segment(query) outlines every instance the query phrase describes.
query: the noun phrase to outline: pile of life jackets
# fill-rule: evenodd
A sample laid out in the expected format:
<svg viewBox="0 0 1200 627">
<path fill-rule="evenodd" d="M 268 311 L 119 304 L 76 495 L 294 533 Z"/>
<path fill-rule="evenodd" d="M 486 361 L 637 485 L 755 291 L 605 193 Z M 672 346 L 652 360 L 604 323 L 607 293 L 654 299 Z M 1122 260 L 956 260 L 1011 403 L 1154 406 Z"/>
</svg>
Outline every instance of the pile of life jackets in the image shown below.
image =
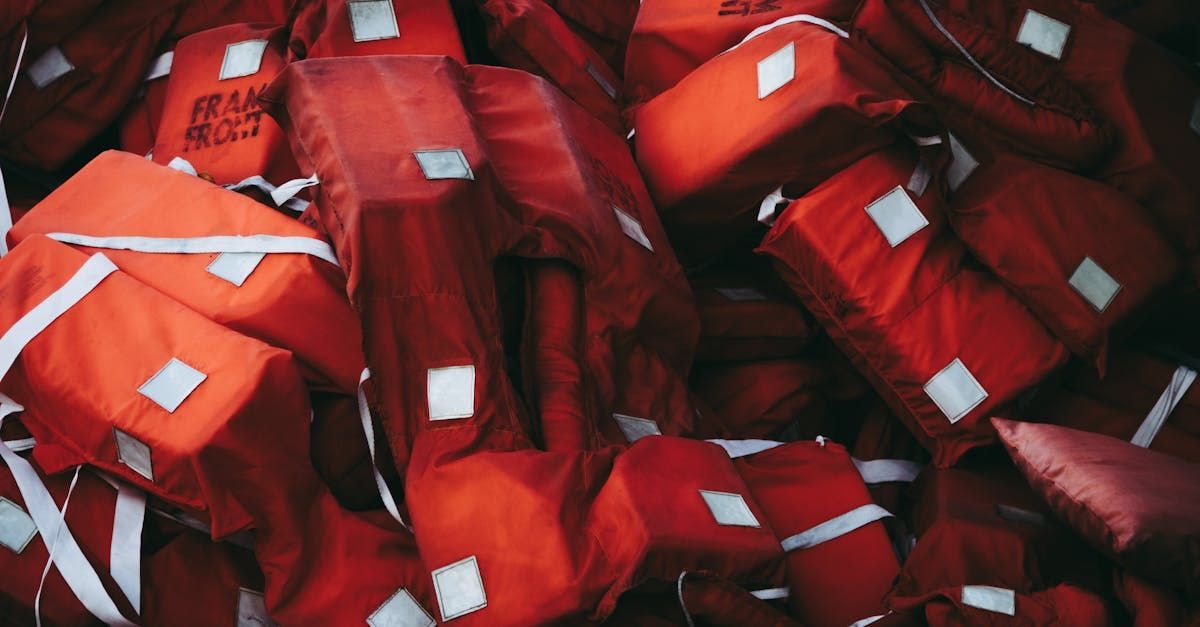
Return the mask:
<svg viewBox="0 0 1200 627">
<path fill-rule="evenodd" d="M 623 626 L 1200 625 L 1200 277 L 1200 9 L 1183 0 L 20 0 L 0 14 L 0 626 L 246 626 L 619 625 Z"/>
</svg>

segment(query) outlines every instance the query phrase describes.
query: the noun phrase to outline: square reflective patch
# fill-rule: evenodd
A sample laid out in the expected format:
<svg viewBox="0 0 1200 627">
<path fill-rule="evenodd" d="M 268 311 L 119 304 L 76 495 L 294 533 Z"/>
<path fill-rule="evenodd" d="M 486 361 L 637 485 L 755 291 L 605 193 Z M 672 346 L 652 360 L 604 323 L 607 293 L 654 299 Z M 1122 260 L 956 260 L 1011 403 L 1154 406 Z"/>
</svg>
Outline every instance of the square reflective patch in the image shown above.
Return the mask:
<svg viewBox="0 0 1200 627">
<path fill-rule="evenodd" d="M 371 627 L 432 627 L 436 624 L 434 620 L 405 588 L 400 588 L 367 618 L 366 622 Z"/>
<path fill-rule="evenodd" d="M 430 420 L 445 420 L 471 417 L 474 412 L 475 388 L 475 370 L 473 365 L 433 368 L 427 370 L 427 397 Z"/>
<path fill-rule="evenodd" d="M 248 252 L 244 253 L 220 253 L 205 269 L 211 274 L 225 280 L 234 285 L 240 287 L 265 257 L 265 253 L 257 253 Z"/>
<path fill-rule="evenodd" d="M 474 180 L 473 173 L 463 152 L 459 148 L 417 151 L 413 153 L 427 180 L 459 179 L 466 180 Z"/>
<path fill-rule="evenodd" d="M 486 607 L 487 603 L 484 587 L 475 556 L 472 556 L 433 571 L 432 576 L 440 608 L 443 621 L 447 621 Z"/>
<path fill-rule="evenodd" d="M 362 42 L 395 38 L 399 38 L 399 31 L 391 0 L 351 0 L 347 5 L 353 41 Z"/>
<path fill-rule="evenodd" d="M 266 609 L 264 595 L 260 592 L 253 591 L 245 588 L 239 588 L 237 602 L 237 614 L 235 623 L 236 627 L 273 627 L 278 624 L 271 620 Z"/>
<path fill-rule="evenodd" d="M 746 301 L 758 301 L 767 299 L 766 295 L 756 289 L 750 288 L 714 288 L 715 291 L 728 300 L 737 302 Z"/>
<path fill-rule="evenodd" d="M 64 75 L 75 69 L 74 65 L 67 59 L 61 49 L 57 46 L 53 46 L 48 49 L 36 60 L 28 65 L 26 72 L 36 88 L 40 90 Z"/>
<path fill-rule="evenodd" d="M 1018 31 L 1016 39 L 1017 43 L 1028 46 L 1041 53 L 1052 57 L 1061 60 L 1071 29 L 1069 25 L 1031 9 L 1026 11 Z"/>
<path fill-rule="evenodd" d="M 630 416 L 618 413 L 611 414 L 629 443 L 632 443 L 644 437 L 662 434 L 656 422 L 651 420 Z"/>
<path fill-rule="evenodd" d="M 795 44 L 792 42 L 761 60 L 757 64 L 757 77 L 758 99 L 762 100 L 793 80 L 795 76 Z"/>
<path fill-rule="evenodd" d="M 987 393 L 960 359 L 956 358 L 924 384 L 924 391 L 934 402 L 951 423 L 956 423 L 987 398 Z"/>
<path fill-rule="evenodd" d="M 36 524 L 23 508 L 7 498 L 0 497 L 0 544 L 17 554 L 22 552 L 37 532 Z"/>
<path fill-rule="evenodd" d="M 949 134 L 949 143 L 952 159 L 947 171 L 947 181 L 951 191 L 956 191 L 977 168 L 980 164 L 966 149 L 953 134 Z"/>
<path fill-rule="evenodd" d="M 930 223 L 913 202 L 904 188 L 897 186 L 881 197 L 866 206 L 865 210 L 884 236 L 891 247 L 895 247 Z"/>
<path fill-rule="evenodd" d="M 620 227 L 624 234 L 650 251 L 654 250 L 639 221 L 629 214 L 614 205 L 612 208 L 618 220 Z"/>
<path fill-rule="evenodd" d="M 730 526 L 761 527 L 759 523 L 742 496 L 734 493 L 700 490 L 700 494 L 705 502 L 717 523 L 721 525 Z"/>
<path fill-rule="evenodd" d="M 1016 616 L 1016 599 L 1014 590 L 990 586 L 974 585 L 966 585 L 962 586 L 961 600 L 964 605 L 1011 616 Z"/>
<path fill-rule="evenodd" d="M 119 461 L 147 479 L 153 482 L 153 474 L 151 456 L 151 451 L 148 445 L 121 430 L 113 427 Z"/>
<path fill-rule="evenodd" d="M 171 358 L 160 370 L 138 388 L 138 392 L 160 406 L 172 414 L 192 392 L 206 379 L 207 375 L 199 371 L 176 358 Z"/>
<path fill-rule="evenodd" d="M 268 44 L 267 40 L 248 40 L 240 42 L 232 43 L 227 45 L 219 74 L 218 80 L 225 80 L 253 75 L 259 71 L 263 55 Z"/>
<path fill-rule="evenodd" d="M 1068 280 L 1069 284 L 1098 312 L 1103 313 L 1121 289 L 1121 284 L 1089 257 L 1085 257 Z"/>
</svg>

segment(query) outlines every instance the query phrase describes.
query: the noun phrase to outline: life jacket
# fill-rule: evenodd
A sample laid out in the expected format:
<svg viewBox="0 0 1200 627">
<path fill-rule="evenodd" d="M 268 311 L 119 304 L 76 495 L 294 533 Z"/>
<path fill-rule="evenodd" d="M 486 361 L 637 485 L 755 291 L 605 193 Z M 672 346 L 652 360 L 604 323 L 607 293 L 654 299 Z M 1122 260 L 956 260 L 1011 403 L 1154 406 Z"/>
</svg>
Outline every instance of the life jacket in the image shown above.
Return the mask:
<svg viewBox="0 0 1200 627">
<path fill-rule="evenodd" d="M 360 326 L 344 295 L 344 278 L 332 249 L 310 229 L 261 204 L 197 178 L 124 152 L 110 151 L 100 155 L 40 203 L 8 233 L 12 246 L 37 233 L 91 252 L 100 251 L 131 276 L 229 328 L 293 352 L 312 388 L 354 396 L 362 366 Z"/>
<path fill-rule="evenodd" d="M 1113 588 L 1115 596 L 1119 599 L 1130 617 L 1134 627 L 1154 627 L 1170 625 L 1193 625 L 1200 621 L 1200 605 L 1193 599 L 1186 599 L 1176 591 L 1153 584 L 1126 571 L 1115 569 L 1113 575 Z"/>
<path fill-rule="evenodd" d="M 967 585 L 943 589 L 928 595 L 903 610 L 918 613 L 920 623 L 931 627 L 1002 626 L 1018 625 L 1036 627 L 1101 627 L 1121 624 L 1118 614 L 1106 598 L 1093 591 L 1070 584 L 1062 584 L 1049 589 L 1029 594 L 1019 593 L 1007 588 L 982 585 Z M 880 621 L 881 626 L 888 621 Z"/>
<path fill-rule="evenodd" d="M 447 55 L 463 63 L 467 62 L 455 19 L 448 0 L 428 0 L 417 2 L 398 0 L 299 0 L 290 22 L 289 61 L 310 58 L 375 55 Z"/>
<path fill-rule="evenodd" d="M 567 25 L 581 37 L 594 49 L 602 55 L 607 65 L 615 70 L 623 68 L 627 45 L 634 22 L 642 7 L 641 3 L 633 0 L 551 0 L 547 3 L 563 18 Z"/>
<path fill-rule="evenodd" d="M 125 106 L 135 94 L 159 44 L 179 12 L 183 0 L 148 1 L 113 4 L 89 2 L 40 3 L 10 35 L 11 52 L 2 66 L 6 92 L 8 77 L 17 74 L 0 127 L 0 157 L 43 172 L 57 170 L 116 120 Z"/>
<path fill-rule="evenodd" d="M 1093 371 L 1077 367 L 1070 370 L 1061 386 L 1041 394 L 1023 415 L 1028 419 L 1115 437 L 1195 463 L 1200 463 L 1200 385 L 1195 385 L 1197 370 L 1133 348 L 1115 352 L 1106 375 L 1102 379 Z"/>
<path fill-rule="evenodd" d="M 162 117 L 156 135 L 152 158 L 156 163 L 167 164 L 176 158 L 183 158 L 220 185 L 233 184 L 253 176 L 260 176 L 274 184 L 298 178 L 299 172 L 288 150 L 286 139 L 274 121 L 263 113 L 257 97 L 285 63 L 286 32 L 280 27 L 263 24 L 234 24 L 204 31 L 184 38 L 175 46 Z"/>
<path fill-rule="evenodd" d="M 254 552 L 265 576 L 265 603 L 271 618 L 283 624 L 358 625 L 377 611 L 389 616 L 413 609 L 391 605 L 401 589 L 428 608 L 431 599 L 410 535 L 390 520 L 377 520 L 343 511 L 322 484 L 309 463 L 308 395 L 290 353 L 230 331 L 121 272 L 101 252 L 89 257 L 39 235 L 27 239 L 0 262 L 4 364 L 13 364 L 3 377 L 2 390 L 25 410 L 20 419 L 37 441 L 33 458 L 50 476 L 81 464 L 102 471 L 199 520 L 216 540 L 246 529 L 256 529 Z M 86 396 L 71 392 L 82 379 L 90 382 Z"/>
<path fill-rule="evenodd" d="M 629 101 L 633 104 L 647 102 L 673 86 L 704 63 L 735 45 L 753 30 L 789 15 L 807 14 L 837 23 L 848 21 L 858 3 L 854 0 L 723 0 L 701 3 L 684 0 L 644 0 L 638 11 L 625 55 L 624 78 Z"/>
<path fill-rule="evenodd" d="M 614 612 L 606 622 L 616 625 L 637 625 L 641 627 L 673 627 L 693 619 L 700 619 L 704 624 L 722 627 L 740 627 L 744 625 L 760 625 L 774 627 L 793 627 L 800 624 L 781 610 L 781 599 L 786 599 L 788 588 L 763 589 L 747 591 L 729 581 L 701 573 L 682 573 L 675 589 L 662 591 L 634 590 L 622 596 Z"/>
<path fill-rule="evenodd" d="M 265 627 L 276 625 L 267 612 L 263 595 L 263 576 L 250 550 L 224 542 L 216 543 L 194 531 L 185 531 L 168 541 L 166 545 L 143 558 L 145 592 L 142 622 L 147 625 L 251 625 L 256 623 Z"/>
<path fill-rule="evenodd" d="M 844 30 L 818 18 L 803 15 L 784 17 L 752 34 L 743 42 L 711 60 L 637 111 L 634 141 L 638 162 L 674 243 L 684 259 L 692 264 L 726 248 L 753 242 L 762 230 L 756 219 L 769 223 L 777 204 L 804 193 L 858 159 L 895 141 L 897 130 L 923 136 L 933 133 L 932 110 L 920 103 L 890 77 L 885 62 L 848 44 Z"/>
<path fill-rule="evenodd" d="M 883 599 L 900 569 L 882 520 L 892 514 L 872 502 L 862 478 L 845 449 L 820 437 L 817 441 L 795 442 L 784 445 L 777 442 L 748 440 L 723 442 L 755 500 L 759 503 L 787 555 L 788 605 L 793 615 L 806 625 L 845 625 L 884 613 Z"/>
<path fill-rule="evenodd" d="M 697 365 L 691 373 L 690 382 L 699 397 L 716 412 L 725 426 L 738 438 L 769 438 L 795 424 L 797 436 L 810 439 L 828 430 L 829 414 L 823 393 L 827 377 L 817 359 L 780 360 Z"/>
<path fill-rule="evenodd" d="M 404 469 L 405 494 L 421 555 L 439 592 L 440 619 L 470 624 L 523 624 L 603 618 L 611 614 L 620 595 L 637 586 L 675 586 L 682 572 L 706 571 L 746 587 L 779 587 L 783 554 L 724 451 L 712 444 L 651 434 L 703 434 L 704 428 L 683 382 L 699 327 L 686 284 L 623 141 L 543 80 L 521 72 L 484 66 L 461 67 L 446 57 L 375 57 L 305 60 L 288 66 L 264 98 L 290 135 L 295 153 L 318 174 L 316 206 L 348 274 L 348 293 L 363 317 L 365 342 L 383 424 L 398 469 Z M 520 368 L 508 368 L 493 266 L 508 257 L 522 258 L 528 271 L 527 329 Z M 352 78 L 375 95 L 338 110 L 323 94 L 349 87 Z M 367 129 L 360 122 L 400 114 L 422 122 Z M 380 153 L 412 155 L 382 168 L 359 160 Z M 396 247 L 385 233 L 422 233 L 412 246 Z M 523 381 L 524 398 L 512 381 L 517 372 Z"/>
<path fill-rule="evenodd" d="M 973 265 L 961 243 L 947 230 L 937 165 L 920 165 L 915 149 L 898 144 L 860 160 L 786 208 L 758 250 L 774 259 L 777 269 L 841 349 L 933 457 L 936 466 L 950 466 L 968 450 L 995 439 L 987 418 L 1066 362 L 1068 352 L 1007 289 L 986 272 Z M 927 167 L 934 171 L 934 183 L 920 173 Z"/>
<path fill-rule="evenodd" d="M 1042 58 L 994 32 L 926 0 L 867 0 L 858 8 L 853 21 L 854 43 L 873 49 L 893 63 L 898 80 L 919 84 L 950 130 L 964 140 L 1066 169 L 1087 173 L 1100 165 L 1109 155 L 1115 140 L 1106 120 L 1093 110 L 1084 94 L 1050 68 Z"/>
<path fill-rule="evenodd" d="M 626 133 L 618 107 L 622 99 L 620 77 L 610 69 L 604 59 L 569 29 L 561 17 L 542 0 L 486 0 L 481 7 L 487 26 L 489 48 L 505 65 L 545 77 L 577 103 L 616 132 L 622 134 Z"/>
<path fill-rule="evenodd" d="M 989 163 L 985 161 L 957 188 L 950 200 L 950 225 L 975 257 L 988 267 L 1073 353 L 1093 361 L 1103 375 L 1111 335 L 1129 327 L 1133 317 L 1167 286 L 1179 268 L 1178 258 L 1137 202 L 1104 184 L 1029 161 L 998 155 Z"/>
</svg>

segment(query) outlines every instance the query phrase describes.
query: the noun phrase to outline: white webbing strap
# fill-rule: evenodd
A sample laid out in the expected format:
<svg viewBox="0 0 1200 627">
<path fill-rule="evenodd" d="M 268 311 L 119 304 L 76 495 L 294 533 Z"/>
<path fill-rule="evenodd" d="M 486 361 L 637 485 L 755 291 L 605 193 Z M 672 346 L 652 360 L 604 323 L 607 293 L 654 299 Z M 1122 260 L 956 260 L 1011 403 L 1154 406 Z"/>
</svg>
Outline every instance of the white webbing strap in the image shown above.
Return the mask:
<svg viewBox="0 0 1200 627">
<path fill-rule="evenodd" d="M 403 520 L 399 512 L 398 507 L 389 487 L 378 469 L 376 458 L 375 436 L 370 412 L 363 385 L 371 377 L 369 368 L 364 368 L 360 376 L 357 389 L 357 399 L 360 418 L 369 450 L 372 472 L 383 503 L 390 515 L 400 524 L 411 531 L 411 527 Z"/>
<path fill-rule="evenodd" d="M 10 205 L 7 197 L 7 193 L 2 171 L 0 171 L 0 257 L 8 253 L 6 238 L 13 225 Z M 2 122 L 17 79 L 28 39 L 28 27 L 26 23 L 23 28 L 23 35 L 19 46 L 17 58 L 4 98 L 3 103 L 0 107 L 0 122 Z"/>
<path fill-rule="evenodd" d="M 260 175 L 254 175 L 244 179 L 237 183 L 223 186 L 230 191 L 238 191 L 249 188 L 254 188 L 269 196 L 273 194 L 277 191 L 278 187 L 268 181 Z M 293 197 L 278 205 L 280 207 L 297 213 L 301 213 L 307 208 L 310 203 L 305 200 Z"/>
<path fill-rule="evenodd" d="M 13 440 L 3 440 L 4 444 L 8 446 L 9 449 L 15 452 L 24 452 L 33 449 L 36 444 L 35 438 L 31 437 Z"/>
<path fill-rule="evenodd" d="M 683 588 L 684 580 L 688 572 L 684 569 L 680 574 L 677 580 L 677 597 L 688 627 L 695 627 L 694 621 L 693 621 L 687 608 L 683 593 Z"/>
<path fill-rule="evenodd" d="M 806 23 L 821 27 L 843 38 L 849 38 L 848 32 L 829 21 L 809 14 L 797 14 L 777 19 L 771 23 L 757 27 L 748 34 L 738 43 L 721 53 L 725 54 L 737 48 L 747 42 L 771 30 L 793 23 Z"/>
<path fill-rule="evenodd" d="M 809 548 L 837 538 L 873 522 L 893 515 L 885 509 L 875 504 L 867 504 L 784 539 L 780 544 L 785 552 Z"/>
<path fill-rule="evenodd" d="M 118 483 L 110 551 L 110 573 L 135 610 L 140 613 L 141 571 L 141 538 L 146 509 L 146 497 L 145 493 L 124 483 Z"/>
<path fill-rule="evenodd" d="M 866 484 L 874 484 L 890 482 L 912 482 L 920 472 L 921 466 L 915 462 L 901 459 L 881 459 L 865 461 L 852 457 L 852 461 Z"/>
<path fill-rule="evenodd" d="M 731 459 L 748 456 L 783 445 L 783 442 L 768 440 L 751 439 L 739 440 L 710 439 L 706 441 L 722 447 Z"/>
<path fill-rule="evenodd" d="M 306 178 L 289 180 L 276 187 L 276 189 L 270 192 L 271 197 L 277 206 L 281 206 L 302 190 L 308 187 L 320 184 L 315 172 L 310 177 Z"/>
<path fill-rule="evenodd" d="M 1008 87 L 982 66 L 949 31 L 934 14 L 925 0 L 917 0 L 922 7 L 927 17 L 939 31 L 959 52 L 969 63 L 989 81 L 1006 93 L 1021 102 L 1030 106 L 1036 106 L 1035 102 L 1017 93 Z"/>
<path fill-rule="evenodd" d="M 55 232 L 44 234 L 49 238 L 69 244 L 97 248 L 128 250 L 147 253 L 177 254 L 224 253 L 262 253 L 273 254 L 280 253 L 307 254 L 335 265 L 340 265 L 331 246 L 325 242 L 311 237 L 262 235 L 238 236 L 208 236 L 179 238 L 134 236 L 92 236 L 68 233 Z"/>
<path fill-rule="evenodd" d="M 65 510 L 60 512 L 48 490 L 30 463 L 19 456 L 5 445 L 0 445 L 0 456 L 11 472 L 28 512 L 38 528 L 52 560 L 70 589 L 89 612 L 110 626 L 132 627 L 133 623 L 122 616 L 115 603 L 104 588 L 103 584 L 63 520 Z M 24 410 L 21 406 L 0 393 L 0 426 L 7 415 Z"/>
<path fill-rule="evenodd" d="M 750 591 L 751 595 L 761 600 L 776 600 L 788 598 L 790 595 L 790 590 L 786 587 L 781 587 L 779 588 L 774 588 L 762 589 Z"/>
<path fill-rule="evenodd" d="M 1149 447 L 1168 418 L 1197 377 L 1197 371 L 1186 366 L 1180 365 L 1173 374 L 1171 380 L 1132 438 L 1131 443 L 1144 448 Z"/>
<path fill-rule="evenodd" d="M 782 186 L 768 194 L 760 203 L 757 217 L 757 221 L 767 226 L 773 226 L 777 215 L 779 204 L 791 203 L 793 199 L 786 198 L 782 193 Z"/>
</svg>

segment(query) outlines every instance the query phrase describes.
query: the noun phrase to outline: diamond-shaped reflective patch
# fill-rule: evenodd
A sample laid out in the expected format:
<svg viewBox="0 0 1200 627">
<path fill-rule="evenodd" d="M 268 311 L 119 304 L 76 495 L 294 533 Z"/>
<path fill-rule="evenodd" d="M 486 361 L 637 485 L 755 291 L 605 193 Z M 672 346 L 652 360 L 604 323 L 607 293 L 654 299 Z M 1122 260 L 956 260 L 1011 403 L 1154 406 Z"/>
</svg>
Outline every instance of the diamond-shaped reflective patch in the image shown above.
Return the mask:
<svg viewBox="0 0 1200 627">
<path fill-rule="evenodd" d="M 650 251 L 654 250 L 639 221 L 629 214 L 614 205 L 612 208 L 618 220 L 620 227 L 624 234 Z"/>
<path fill-rule="evenodd" d="M 244 252 L 238 253 L 225 252 L 216 256 L 205 269 L 210 273 L 236 286 L 240 287 L 265 257 L 265 253 Z"/>
<path fill-rule="evenodd" d="M 662 435 L 656 421 L 626 415 L 618 413 L 611 414 L 629 443 L 632 443 L 644 437 L 655 435 Z"/>
<path fill-rule="evenodd" d="M 366 622 L 371 627 L 432 627 L 436 624 L 434 620 L 405 588 L 400 588 L 367 618 Z"/>
<path fill-rule="evenodd" d="M 67 59 L 61 49 L 57 46 L 53 46 L 48 49 L 36 60 L 29 65 L 26 72 L 36 88 L 40 90 L 64 75 L 75 69 L 74 65 Z"/>
<path fill-rule="evenodd" d="M 148 445 L 121 430 L 113 427 L 118 456 L 118 461 L 124 464 L 148 480 L 153 481 L 153 473 L 151 457 L 151 450 Z"/>
<path fill-rule="evenodd" d="M 473 173 L 463 152 L 457 148 L 443 149 L 414 151 L 413 154 L 427 180 L 459 179 L 466 180 L 474 180 Z"/>
<path fill-rule="evenodd" d="M 273 627 L 277 625 L 269 616 L 265 604 L 264 594 L 244 588 L 239 588 L 237 600 L 237 613 L 235 627 Z"/>
<path fill-rule="evenodd" d="M 357 43 L 362 42 L 399 38 L 399 31 L 391 0 L 351 0 L 347 5 L 353 40 Z"/>
<path fill-rule="evenodd" d="M 227 45 L 219 75 L 218 80 L 225 80 L 253 75 L 259 71 L 263 55 L 268 44 L 267 40 L 247 40 L 240 42 L 232 43 Z"/>
<path fill-rule="evenodd" d="M 760 527 L 760 524 L 741 495 L 733 493 L 715 491 L 699 490 L 700 494 L 705 502 L 717 523 L 721 525 L 731 526 Z"/>
<path fill-rule="evenodd" d="M 433 571 L 432 575 L 443 622 L 484 608 L 487 604 L 486 594 L 475 556 L 471 556 L 464 559 Z"/>
<path fill-rule="evenodd" d="M 20 554 L 32 539 L 37 532 L 36 524 L 23 508 L 7 498 L 0 497 L 0 544 L 6 547 L 15 553 Z"/>
<path fill-rule="evenodd" d="M 904 188 L 898 186 L 865 207 L 867 213 L 882 233 L 891 247 L 895 247 L 930 223 L 913 202 Z"/>
<path fill-rule="evenodd" d="M 952 159 L 947 171 L 947 181 L 951 191 L 956 191 L 979 166 L 978 162 L 953 134 L 949 134 L 949 143 Z"/>
<path fill-rule="evenodd" d="M 965 605 L 993 612 L 1012 616 L 1016 615 L 1016 599 L 1014 590 L 990 586 L 974 585 L 963 585 L 961 593 L 961 601 Z"/>
<path fill-rule="evenodd" d="M 1016 42 L 1028 46 L 1041 53 L 1061 60 L 1071 29 L 1069 25 L 1029 8 L 1025 13 L 1017 34 Z"/>
<path fill-rule="evenodd" d="M 444 420 L 471 417 L 474 412 L 475 388 L 475 370 L 473 365 L 431 368 L 427 372 L 427 397 L 430 420 Z"/>
<path fill-rule="evenodd" d="M 757 65 L 757 79 L 758 99 L 764 99 L 794 79 L 795 75 L 795 44 L 792 42 L 759 61 Z"/>
<path fill-rule="evenodd" d="M 987 393 L 960 359 L 956 358 L 924 384 L 924 391 L 934 402 L 951 423 L 956 423 L 988 397 Z"/>
<path fill-rule="evenodd" d="M 176 358 L 171 358 L 160 370 L 138 388 L 138 392 L 160 406 L 172 414 L 192 392 L 206 379 L 207 375 L 199 371 Z"/>
<path fill-rule="evenodd" d="M 1097 312 L 1103 313 L 1107 308 L 1120 290 L 1122 286 L 1090 257 L 1085 257 L 1067 281 Z"/>
</svg>

